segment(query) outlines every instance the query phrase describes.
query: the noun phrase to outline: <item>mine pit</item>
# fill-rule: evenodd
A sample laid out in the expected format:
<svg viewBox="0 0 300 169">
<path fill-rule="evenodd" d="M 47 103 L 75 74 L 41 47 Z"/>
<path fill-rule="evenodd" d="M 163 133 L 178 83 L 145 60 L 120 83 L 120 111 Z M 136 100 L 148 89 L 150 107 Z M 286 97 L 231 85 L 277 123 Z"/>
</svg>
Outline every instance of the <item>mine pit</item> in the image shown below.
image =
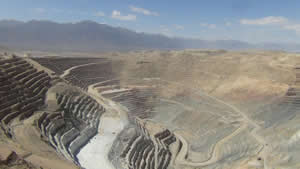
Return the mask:
<svg viewBox="0 0 300 169">
<path fill-rule="evenodd" d="M 90 57 L 28 57 L 10 56 L 0 57 L 0 103 L 1 139 L 6 140 L 18 156 L 20 149 L 27 152 L 22 165 L 40 164 L 46 168 L 52 163 L 72 169 L 78 168 L 95 169 L 101 168 L 114 169 L 154 169 L 212 168 L 229 166 L 254 167 L 263 167 L 276 166 L 275 159 L 270 153 L 285 154 L 297 141 L 295 131 L 284 131 L 287 124 L 297 126 L 299 119 L 300 101 L 298 84 L 299 78 L 298 68 L 290 67 L 284 70 L 269 64 L 274 53 L 241 53 L 237 51 L 223 51 L 214 57 L 215 51 L 201 52 L 191 51 L 190 61 L 184 58 L 187 51 L 163 51 L 163 57 L 147 50 L 142 55 L 151 55 L 147 61 L 141 61 L 139 51 L 130 53 L 131 57 L 124 57 L 129 54 L 125 52 L 112 59 L 108 56 Z M 256 60 L 261 63 L 259 70 L 254 69 Z M 291 140 L 288 146 L 282 144 L 282 140 Z M 291 160 L 297 160 L 297 153 L 293 152 Z M 182 59 L 189 69 L 180 64 Z M 252 87 L 255 81 L 259 88 Z M 275 149 L 266 143 L 279 147 Z M 230 69 L 223 70 L 229 65 Z M 251 58 L 252 54 L 258 57 Z"/>
</svg>

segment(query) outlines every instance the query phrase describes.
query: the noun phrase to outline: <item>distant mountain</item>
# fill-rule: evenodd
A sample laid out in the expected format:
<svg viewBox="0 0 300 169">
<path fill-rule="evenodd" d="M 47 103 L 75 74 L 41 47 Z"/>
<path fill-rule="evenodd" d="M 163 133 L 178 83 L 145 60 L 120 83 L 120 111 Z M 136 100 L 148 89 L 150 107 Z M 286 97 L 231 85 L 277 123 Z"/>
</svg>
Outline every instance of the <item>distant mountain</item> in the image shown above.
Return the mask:
<svg viewBox="0 0 300 169">
<path fill-rule="evenodd" d="M 256 46 L 252 44 L 240 41 L 232 40 L 219 40 L 213 41 L 194 39 L 184 39 L 183 42 L 185 48 L 194 48 L 217 49 L 226 49 L 230 50 L 247 49 L 251 49 L 256 48 Z"/>
<path fill-rule="evenodd" d="M 24 24 L 24 22 L 15 20 L 0 20 L 0 27 L 7 27 L 16 26 L 20 24 Z"/>
<path fill-rule="evenodd" d="M 300 52 L 300 44 L 292 43 L 259 43 L 261 44 L 257 44 L 257 48 L 262 49 L 277 50 L 281 50 L 293 52 Z"/>
<path fill-rule="evenodd" d="M 15 48 L 24 49 L 53 50 L 67 50 L 90 51 L 115 50 L 151 49 L 177 49 L 183 46 L 180 42 L 162 35 L 154 34 L 137 33 L 123 28 L 118 28 L 89 21 L 84 21 L 77 23 L 67 23 L 63 24 L 47 21 L 31 21 L 22 23 L 13 21 L 11 23 L 8 21 L 0 21 L 0 45 L 11 46 Z"/>
<path fill-rule="evenodd" d="M 291 50 L 300 49 L 300 45 L 291 44 L 287 45 L 275 44 L 263 44 L 255 45 L 244 42 L 231 40 L 223 40 L 211 41 L 196 39 L 176 38 L 172 38 L 158 34 L 139 33 L 123 28 L 111 26 L 90 21 L 84 21 L 76 23 L 59 23 L 48 21 L 40 21 L 34 20 L 27 22 L 23 22 L 12 20 L 2 20 L 0 23 L 0 46 L 6 46 L 10 48 L 40 50 L 50 50 L 55 51 L 59 50 L 78 51 L 95 51 L 130 50 L 153 49 L 173 49 L 196 48 L 232 49 L 230 50 L 243 49 L 263 48 L 270 49 L 278 49 L 283 50 L 287 49 Z"/>
</svg>

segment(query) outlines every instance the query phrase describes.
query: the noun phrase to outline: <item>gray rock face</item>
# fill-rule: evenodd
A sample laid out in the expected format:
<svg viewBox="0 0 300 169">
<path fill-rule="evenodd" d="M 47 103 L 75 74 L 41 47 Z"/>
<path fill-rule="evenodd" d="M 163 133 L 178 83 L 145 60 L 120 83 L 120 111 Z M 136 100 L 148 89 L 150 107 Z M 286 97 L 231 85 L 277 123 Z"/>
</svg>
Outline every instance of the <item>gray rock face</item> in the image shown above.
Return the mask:
<svg viewBox="0 0 300 169">
<path fill-rule="evenodd" d="M 56 93 L 57 106 L 59 105 L 57 112 L 46 112 L 42 114 L 38 120 L 38 126 L 40 129 L 43 136 L 47 138 L 51 145 L 60 153 L 68 159 L 79 165 L 77 157 L 76 157 L 80 150 L 88 143 L 90 139 L 96 135 L 98 130 L 99 122 L 101 116 L 106 110 L 94 100 L 90 97 L 78 92 L 68 91 L 64 93 Z"/>
<path fill-rule="evenodd" d="M 136 128 L 136 133 L 130 140 L 124 148 L 120 156 L 124 161 L 128 168 L 140 169 L 149 168 L 167 169 L 170 163 L 172 156 L 174 152 L 170 149 L 170 145 L 176 142 L 179 146 L 179 140 L 177 140 L 174 134 L 167 129 L 163 129 L 161 128 L 155 131 L 147 129 L 149 128 L 144 124 L 148 123 L 137 119 L 136 122 L 137 130 Z"/>
<path fill-rule="evenodd" d="M 46 93 L 50 86 L 51 79 L 49 75 L 44 71 L 40 71 L 27 61 L 22 58 L 15 56 L 12 57 L 8 56 L 4 57 L 0 56 L 0 120 L 7 135 L 13 135 L 10 132 L 10 122 L 16 118 L 23 120 L 30 117 L 37 110 L 44 105 L 44 101 L 46 96 Z"/>
</svg>

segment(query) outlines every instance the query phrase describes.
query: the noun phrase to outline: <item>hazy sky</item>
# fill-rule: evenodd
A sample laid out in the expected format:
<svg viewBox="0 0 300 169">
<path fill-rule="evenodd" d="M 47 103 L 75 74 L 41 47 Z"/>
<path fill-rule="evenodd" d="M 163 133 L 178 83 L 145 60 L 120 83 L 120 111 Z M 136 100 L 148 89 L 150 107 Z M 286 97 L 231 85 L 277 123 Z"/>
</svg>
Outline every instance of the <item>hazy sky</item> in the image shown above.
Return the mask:
<svg viewBox="0 0 300 169">
<path fill-rule="evenodd" d="M 90 20 L 111 25 L 124 27 L 141 32 L 160 33 L 171 36 L 188 37 L 206 39 L 228 39 L 241 40 L 251 42 L 296 42 L 300 43 L 300 0 L 146 0 L 46 0 L 3 0 L 0 7 L 0 19 L 13 19 L 26 21 L 34 19 L 43 20 L 49 20 L 61 22 L 77 22 L 83 20 Z"/>
</svg>

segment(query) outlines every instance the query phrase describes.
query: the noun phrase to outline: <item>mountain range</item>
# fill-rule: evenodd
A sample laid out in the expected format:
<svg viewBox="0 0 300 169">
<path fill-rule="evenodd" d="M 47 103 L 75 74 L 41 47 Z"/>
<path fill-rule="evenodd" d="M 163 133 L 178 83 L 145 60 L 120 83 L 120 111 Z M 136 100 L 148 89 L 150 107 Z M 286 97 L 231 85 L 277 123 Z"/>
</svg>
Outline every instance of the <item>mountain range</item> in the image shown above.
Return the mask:
<svg viewBox="0 0 300 169">
<path fill-rule="evenodd" d="M 205 40 L 174 37 L 170 37 L 159 34 L 140 33 L 124 28 L 112 26 L 91 21 L 83 21 L 76 23 L 60 23 L 49 21 L 32 20 L 32 21 L 25 22 L 13 20 L 0 20 L 0 46 L 4 46 L 10 48 L 26 50 L 43 50 L 56 51 L 60 50 L 67 51 L 91 51 L 95 52 L 106 51 L 117 51 L 155 49 L 164 50 L 177 50 L 189 48 L 202 49 L 224 49 L 231 50 L 254 49 L 281 50 L 294 51 L 300 51 L 300 44 L 265 43 L 255 44 L 234 40 L 217 40 L 213 41 Z"/>
</svg>

